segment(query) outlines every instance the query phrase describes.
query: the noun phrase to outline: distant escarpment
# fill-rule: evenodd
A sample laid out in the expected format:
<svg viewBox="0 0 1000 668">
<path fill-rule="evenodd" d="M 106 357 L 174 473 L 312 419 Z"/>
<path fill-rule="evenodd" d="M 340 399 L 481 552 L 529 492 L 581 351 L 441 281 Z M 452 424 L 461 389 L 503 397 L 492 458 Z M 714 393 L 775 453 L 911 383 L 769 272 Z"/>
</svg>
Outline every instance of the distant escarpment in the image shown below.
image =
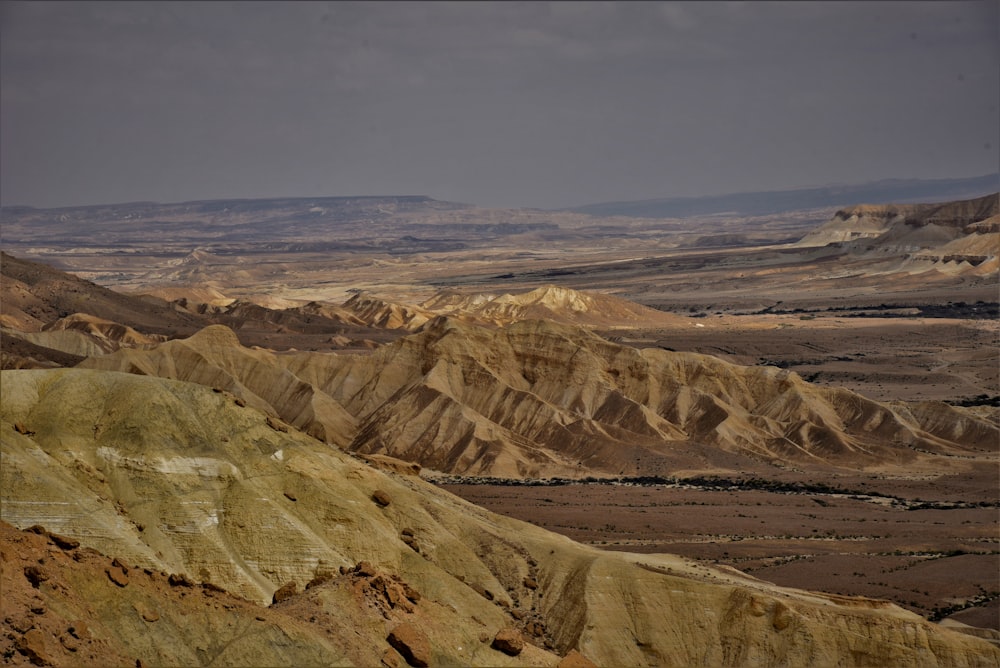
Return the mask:
<svg viewBox="0 0 1000 668">
<path fill-rule="evenodd" d="M 747 470 L 761 466 L 865 468 L 902 466 L 941 471 L 995 451 L 1000 434 L 995 425 L 965 410 L 941 404 L 880 403 L 843 389 L 813 386 L 785 369 L 737 366 L 706 355 L 633 348 L 612 343 L 583 328 L 535 320 L 521 321 L 498 330 L 437 316 L 415 332 L 364 356 L 296 352 L 280 354 L 243 348 L 229 330 L 215 325 L 185 340 L 167 342 L 146 350 L 126 350 L 86 360 L 79 366 L 188 380 L 217 388 L 316 437 L 360 453 L 386 454 L 450 474 L 520 477 L 659 474 L 716 469 Z"/>
<path fill-rule="evenodd" d="M 839 210 L 830 221 L 807 235 L 795 245 L 802 246 L 839 246 L 852 255 L 885 260 L 897 257 L 900 262 L 892 270 L 913 273 L 935 270 L 944 274 L 969 274 L 987 278 L 996 275 L 1000 267 L 1000 195 L 993 194 L 975 199 L 937 204 L 891 205 L 862 205 Z"/>
<path fill-rule="evenodd" d="M 604 552 L 472 505 L 377 457 L 378 468 L 288 427 L 228 394 L 187 382 L 105 371 L 60 369 L 4 371 L 0 380 L 1 518 L 22 532 L 0 523 L 4 607 L 0 651 L 9 663 L 117 665 L 574 665 L 586 659 L 598 665 L 839 665 L 997 666 L 1000 651 L 989 642 L 935 625 L 888 602 L 782 588 L 727 569 L 717 569 L 674 556 Z M 372 394 L 392 391 L 374 384 Z"/>
<path fill-rule="evenodd" d="M 812 246 L 849 242 L 864 239 L 873 244 L 898 243 L 902 242 L 925 247 L 946 243 L 964 235 L 996 232 L 996 222 L 985 222 L 1000 214 L 1000 195 L 993 194 L 975 199 L 934 204 L 882 205 L 860 205 L 838 210 L 830 221 L 805 236 L 797 245 Z"/>
</svg>

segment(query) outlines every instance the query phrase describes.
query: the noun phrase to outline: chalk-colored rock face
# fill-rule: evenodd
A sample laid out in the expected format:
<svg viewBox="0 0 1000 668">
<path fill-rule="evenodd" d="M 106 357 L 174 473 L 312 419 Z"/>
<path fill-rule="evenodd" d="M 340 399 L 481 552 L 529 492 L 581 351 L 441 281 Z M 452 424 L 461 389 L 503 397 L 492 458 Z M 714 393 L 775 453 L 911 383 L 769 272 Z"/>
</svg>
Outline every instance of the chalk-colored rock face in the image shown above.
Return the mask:
<svg viewBox="0 0 1000 668">
<path fill-rule="evenodd" d="M 277 638 L 285 638 L 286 660 L 323 664 L 374 665 L 390 648 L 386 637 L 398 625 L 408 621 L 426 637 L 430 664 L 497 665 L 554 665 L 573 648 L 598 665 L 997 665 L 1000 652 L 988 642 L 940 628 L 887 603 L 786 590 L 730 571 L 713 570 L 674 556 L 602 552 L 475 507 L 410 475 L 378 469 L 292 429 L 282 432 L 267 425 L 267 416 L 223 393 L 189 383 L 114 372 L 70 369 L 3 372 L 0 378 L 1 518 L 20 528 L 36 524 L 121 560 L 105 563 L 85 554 L 78 560 L 52 553 L 37 574 L 16 590 L 26 601 L 35 597 L 60 616 L 83 610 L 79 592 L 87 592 L 91 627 L 113 640 L 120 655 L 137 656 L 150 663 L 184 663 L 211 649 L 239 664 L 255 653 L 274 661 Z M 205 581 L 268 606 L 278 588 L 294 582 L 296 592 L 255 617 L 234 601 L 205 616 L 207 604 L 192 607 L 177 597 L 154 598 L 155 591 Z M 549 652 L 527 643 L 516 657 L 491 648 L 489 640 L 510 625 L 552 648 Z M 98 569 L 101 578 L 74 576 L 76 566 Z M 183 574 L 164 583 L 142 570 Z M 23 641 L 48 652 L 44 635 Z M 386 506 L 372 500 L 378 490 L 392 500 Z M 5 548 L 5 560 L 20 552 Z"/>
<path fill-rule="evenodd" d="M 385 454 L 443 472 L 518 477 L 664 473 L 690 469 L 698 457 L 719 463 L 723 455 L 739 458 L 726 466 L 740 466 L 752 461 L 857 468 L 888 465 L 935 469 L 957 466 L 968 459 L 935 455 L 980 455 L 1000 438 L 996 426 L 972 413 L 940 404 L 914 405 L 878 403 L 848 391 L 809 385 L 795 374 L 771 367 L 740 367 L 709 356 L 652 349 L 639 350 L 611 343 L 579 327 L 527 320 L 501 329 L 483 328 L 440 316 L 417 332 L 365 356 L 301 353 L 280 355 L 241 348 L 229 330 L 215 325 L 186 340 L 169 342 L 147 351 L 129 350 L 85 361 L 81 366 L 170 377 L 220 388 L 327 442 L 367 454 Z"/>
</svg>

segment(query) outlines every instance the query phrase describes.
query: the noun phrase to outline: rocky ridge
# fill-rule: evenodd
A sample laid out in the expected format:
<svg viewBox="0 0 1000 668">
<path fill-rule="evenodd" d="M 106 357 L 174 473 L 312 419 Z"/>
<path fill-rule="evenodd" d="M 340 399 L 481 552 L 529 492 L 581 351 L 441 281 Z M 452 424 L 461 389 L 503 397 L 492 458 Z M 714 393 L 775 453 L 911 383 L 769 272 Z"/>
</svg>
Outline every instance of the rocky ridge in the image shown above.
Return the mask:
<svg viewBox="0 0 1000 668">
<path fill-rule="evenodd" d="M 612 343 L 583 328 L 542 321 L 522 321 L 501 329 L 481 327 L 440 316 L 417 331 L 365 356 L 307 353 L 278 354 L 243 348 L 229 329 L 214 325 L 185 340 L 168 342 L 147 350 L 125 350 L 81 362 L 80 367 L 137 373 L 196 382 L 220 389 L 318 438 L 361 453 L 391 455 L 444 473 L 512 477 L 663 474 L 719 467 L 723 470 L 751 470 L 754 466 L 839 467 L 856 470 L 877 467 L 950 470 L 996 455 L 997 427 L 975 413 L 933 401 L 915 404 L 875 402 L 847 390 L 812 386 L 793 373 L 773 367 L 742 367 L 705 355 L 628 347 Z"/>
<path fill-rule="evenodd" d="M 555 285 L 546 285 L 523 293 L 494 295 L 481 293 L 473 294 L 442 292 L 421 304 L 422 308 L 437 314 L 467 319 L 476 322 L 502 326 L 525 320 L 544 320 L 587 327 L 625 328 L 639 326 L 652 327 L 666 323 L 677 323 L 678 317 L 607 294 L 579 291 Z"/>
</svg>

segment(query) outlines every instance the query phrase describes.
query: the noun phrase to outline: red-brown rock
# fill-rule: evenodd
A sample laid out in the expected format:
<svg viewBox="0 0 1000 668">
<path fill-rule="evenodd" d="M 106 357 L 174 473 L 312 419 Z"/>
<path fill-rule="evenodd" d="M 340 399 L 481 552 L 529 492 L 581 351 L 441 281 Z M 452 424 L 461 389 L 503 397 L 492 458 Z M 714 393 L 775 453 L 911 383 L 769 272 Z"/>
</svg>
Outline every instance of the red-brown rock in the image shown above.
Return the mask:
<svg viewBox="0 0 1000 668">
<path fill-rule="evenodd" d="M 297 592 L 297 585 L 294 581 L 290 581 L 275 591 L 272 598 L 272 604 L 276 604 L 294 596 Z"/>
<path fill-rule="evenodd" d="M 597 668 L 596 664 L 592 662 L 576 650 L 572 650 L 558 663 L 557 668 Z"/>
<path fill-rule="evenodd" d="M 354 571 L 357 574 L 361 576 L 372 577 L 376 575 L 377 571 L 371 563 L 367 561 L 361 561 L 355 566 Z"/>
<path fill-rule="evenodd" d="M 498 632 L 491 643 L 491 647 L 510 656 L 516 656 L 521 653 L 524 647 L 524 641 L 519 631 L 512 628 L 505 628 Z"/>
<path fill-rule="evenodd" d="M 16 647 L 18 651 L 29 659 L 34 665 L 50 665 L 52 661 L 45 648 L 44 637 L 43 633 L 38 629 L 31 629 L 18 639 Z"/>
<path fill-rule="evenodd" d="M 392 647 L 398 651 L 410 666 L 425 667 L 429 665 L 431 659 L 430 644 L 425 634 L 419 630 L 412 624 L 405 622 L 395 628 L 389 635 L 387 640 Z"/>
<path fill-rule="evenodd" d="M 39 566 L 28 566 L 24 568 L 25 578 L 29 581 L 34 588 L 38 588 L 41 582 L 47 581 L 49 577 Z"/>
<path fill-rule="evenodd" d="M 109 579 L 115 584 L 120 587 L 126 587 L 129 583 L 129 579 L 124 569 L 117 566 L 114 566 L 104 569 Z"/>
</svg>

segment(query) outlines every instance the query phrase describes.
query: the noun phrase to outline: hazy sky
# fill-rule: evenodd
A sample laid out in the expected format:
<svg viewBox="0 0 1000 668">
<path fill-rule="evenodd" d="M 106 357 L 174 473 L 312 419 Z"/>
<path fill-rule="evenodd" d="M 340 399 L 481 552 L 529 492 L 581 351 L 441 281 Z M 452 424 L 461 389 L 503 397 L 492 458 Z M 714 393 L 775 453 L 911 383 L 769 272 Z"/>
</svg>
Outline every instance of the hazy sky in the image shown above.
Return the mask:
<svg viewBox="0 0 1000 668">
<path fill-rule="evenodd" d="M 54 206 L 146 200 L 162 202 L 229 197 L 414 194 L 491 206 L 555 207 L 604 201 L 715 194 L 898 178 L 946 178 L 987 174 L 1000 169 L 1000 44 L 997 0 L 977 2 L 619 2 L 441 3 L 1 2 L 0 11 L 0 198 L 4 204 Z"/>
</svg>

